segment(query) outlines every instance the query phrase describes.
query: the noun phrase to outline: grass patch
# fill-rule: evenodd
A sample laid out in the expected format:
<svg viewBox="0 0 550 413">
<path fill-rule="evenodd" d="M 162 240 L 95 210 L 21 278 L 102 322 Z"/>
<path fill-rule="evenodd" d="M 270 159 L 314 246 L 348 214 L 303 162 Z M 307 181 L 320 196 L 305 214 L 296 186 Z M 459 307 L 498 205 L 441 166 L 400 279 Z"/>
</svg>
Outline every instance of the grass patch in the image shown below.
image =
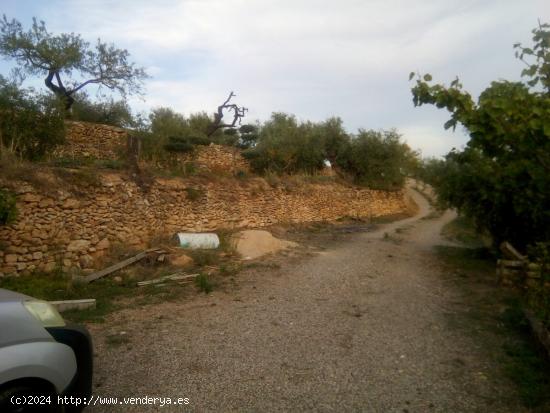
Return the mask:
<svg viewBox="0 0 550 413">
<path fill-rule="evenodd" d="M 543 357 L 541 350 L 530 338 L 530 326 L 518 301 L 507 308 L 502 314 L 500 318 L 504 327 L 510 334 L 510 338 L 504 342 L 503 349 L 507 357 L 504 360 L 504 366 L 507 376 L 511 378 L 517 386 L 520 397 L 524 405 L 531 408 L 545 407 L 550 408 L 550 362 Z"/>
<path fill-rule="evenodd" d="M 513 290 L 497 287 L 495 283 L 495 256 L 486 248 L 472 248 L 436 247 L 436 252 L 446 267 L 448 274 L 452 274 L 449 279 L 461 290 L 465 306 L 455 309 L 447 314 L 450 325 L 473 337 L 479 342 L 501 371 L 502 376 L 514 385 L 521 403 L 535 412 L 550 412 L 550 362 L 531 334 L 530 328 L 522 310 L 524 304 L 520 296 Z"/>
<path fill-rule="evenodd" d="M 437 255 L 445 261 L 445 263 L 455 268 L 459 273 L 464 271 L 480 275 L 490 273 L 494 274 L 496 262 L 496 258 L 492 252 L 486 248 L 467 248 L 444 246 L 436 246 L 435 248 Z"/>
<path fill-rule="evenodd" d="M 16 277 L 8 277 L 0 279 L 0 287 L 25 294 L 40 299 L 49 301 L 96 298 L 96 308 L 92 309 L 67 311 L 62 314 L 65 319 L 75 322 L 89 321 L 94 322 L 102 322 L 107 314 L 122 307 L 117 301 L 126 298 L 131 298 L 160 293 L 161 289 L 137 287 L 135 281 L 123 276 L 122 282 L 118 283 L 107 277 L 100 279 L 88 284 L 75 281 L 60 272 L 53 274 L 39 274 Z"/>
<path fill-rule="evenodd" d="M 480 247 L 484 245 L 484 237 L 478 233 L 473 222 L 468 218 L 463 216 L 459 216 L 452 221 L 448 223 L 442 228 L 441 233 L 444 237 L 452 241 L 456 241 L 466 245 Z"/>
</svg>

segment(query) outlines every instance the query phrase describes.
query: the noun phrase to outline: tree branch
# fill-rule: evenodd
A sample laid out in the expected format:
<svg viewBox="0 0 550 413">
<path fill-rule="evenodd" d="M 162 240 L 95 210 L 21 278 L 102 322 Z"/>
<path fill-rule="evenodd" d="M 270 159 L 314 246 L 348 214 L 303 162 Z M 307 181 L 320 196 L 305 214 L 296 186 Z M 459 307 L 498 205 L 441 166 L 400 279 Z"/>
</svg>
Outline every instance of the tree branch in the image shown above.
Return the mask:
<svg viewBox="0 0 550 413">
<path fill-rule="evenodd" d="M 236 104 L 229 104 L 231 99 L 236 96 L 232 90 L 229 95 L 225 101 L 218 107 L 217 111 L 214 115 L 214 120 L 210 126 L 207 132 L 207 136 L 212 136 L 219 128 L 235 127 L 236 123 L 241 121 L 242 117 L 244 117 L 247 110 L 249 109 L 242 107 L 240 107 Z M 233 120 L 231 124 L 221 123 L 224 115 L 224 110 L 233 111 Z"/>
</svg>

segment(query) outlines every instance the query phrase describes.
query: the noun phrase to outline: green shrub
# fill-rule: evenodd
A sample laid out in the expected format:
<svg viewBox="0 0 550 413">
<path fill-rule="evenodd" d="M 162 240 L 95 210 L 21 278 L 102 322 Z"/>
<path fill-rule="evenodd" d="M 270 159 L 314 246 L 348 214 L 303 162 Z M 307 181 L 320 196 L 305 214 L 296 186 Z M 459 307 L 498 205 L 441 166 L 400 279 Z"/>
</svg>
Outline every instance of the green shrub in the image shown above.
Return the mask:
<svg viewBox="0 0 550 413">
<path fill-rule="evenodd" d="M 135 122 L 129 106 L 126 101 L 122 100 L 116 101 L 111 98 L 103 101 L 93 102 L 89 99 L 88 95 L 84 93 L 79 93 L 74 102 L 71 108 L 71 118 L 74 120 L 90 122 L 122 127 L 133 127 Z"/>
<path fill-rule="evenodd" d="M 20 89 L 17 84 L 11 82 L 0 76 L 0 129 L 2 150 L 7 150 L 29 160 L 37 160 L 53 150 L 58 145 L 63 143 L 65 135 L 63 110 L 58 101 L 50 96 L 37 94 L 31 89 Z"/>
<path fill-rule="evenodd" d="M 0 189 L 0 224 L 3 225 L 9 224 L 15 221 L 17 217 L 16 196 L 11 192 L 5 189 Z"/>
<path fill-rule="evenodd" d="M 373 189 L 394 190 L 402 188 L 406 175 L 406 167 L 409 160 L 414 155 L 408 146 L 400 141 L 400 135 L 394 130 L 387 131 L 359 130 L 359 134 L 350 140 L 348 144 L 342 146 L 336 158 L 336 165 L 342 170 L 349 174 L 356 183 Z"/>
<path fill-rule="evenodd" d="M 294 116 L 281 113 L 274 113 L 269 121 L 265 122 L 262 126 L 256 146 L 243 152 L 243 156 L 248 159 L 253 169 L 261 173 L 269 171 L 288 174 L 303 172 L 311 173 L 324 167 L 325 156 L 322 143 L 322 135 L 319 127 L 311 122 L 299 124 Z"/>
<path fill-rule="evenodd" d="M 195 147 L 189 141 L 189 139 L 182 137 L 176 137 L 172 136 L 168 138 L 168 142 L 163 146 L 166 151 L 177 153 L 189 153 L 193 151 Z"/>
</svg>

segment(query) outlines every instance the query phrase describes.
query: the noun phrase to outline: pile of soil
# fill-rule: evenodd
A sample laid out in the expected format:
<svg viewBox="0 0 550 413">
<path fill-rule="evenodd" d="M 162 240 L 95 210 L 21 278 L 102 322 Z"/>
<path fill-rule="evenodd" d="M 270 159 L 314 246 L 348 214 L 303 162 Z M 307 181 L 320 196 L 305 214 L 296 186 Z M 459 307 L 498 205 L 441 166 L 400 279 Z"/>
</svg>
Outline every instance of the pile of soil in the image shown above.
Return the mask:
<svg viewBox="0 0 550 413">
<path fill-rule="evenodd" d="M 267 231 L 263 230 L 245 230 L 235 234 L 235 247 L 238 253 L 241 254 L 244 259 L 254 259 L 270 253 L 275 253 L 283 249 L 298 246 L 295 242 L 283 240 L 273 237 L 273 235 Z"/>
</svg>

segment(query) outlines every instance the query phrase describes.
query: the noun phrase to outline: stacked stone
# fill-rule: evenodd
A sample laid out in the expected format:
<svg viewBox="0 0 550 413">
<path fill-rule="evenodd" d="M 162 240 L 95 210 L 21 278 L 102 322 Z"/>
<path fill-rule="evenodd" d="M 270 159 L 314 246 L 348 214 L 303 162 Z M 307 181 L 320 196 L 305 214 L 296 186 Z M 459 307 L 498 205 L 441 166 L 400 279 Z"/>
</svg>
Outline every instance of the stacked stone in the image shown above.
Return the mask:
<svg viewBox="0 0 550 413">
<path fill-rule="evenodd" d="M 128 136 L 127 131 L 121 128 L 105 125 L 85 122 L 65 121 L 66 133 L 65 144 L 58 147 L 54 153 L 54 157 L 71 157 L 75 158 L 88 157 L 100 159 L 117 159 L 120 154 L 125 151 Z"/>
<path fill-rule="evenodd" d="M 406 212 L 406 205 L 401 192 L 386 192 L 352 188 L 335 183 L 317 184 L 305 184 L 291 191 L 271 187 L 261 178 L 243 180 L 229 179 L 206 182 L 196 179 L 158 179 L 147 193 L 140 190 L 133 181 L 120 174 L 105 173 L 100 175 L 101 185 L 87 187 L 84 195 L 78 195 L 59 189 L 53 194 L 42 194 L 26 183 L 16 187 L 19 215 L 15 224 L 0 227 L 0 275 L 26 274 L 35 271 L 50 271 L 60 265 L 64 271 L 79 270 L 92 271 L 97 268 L 107 250 L 117 243 L 137 249 L 144 248 L 152 237 L 171 235 L 179 231 L 210 231 L 222 228 L 263 227 L 278 223 L 305 222 L 332 220 L 347 216 L 370 217 Z M 192 188 L 202 194 L 195 199 L 189 199 L 187 188 Z"/>
</svg>

